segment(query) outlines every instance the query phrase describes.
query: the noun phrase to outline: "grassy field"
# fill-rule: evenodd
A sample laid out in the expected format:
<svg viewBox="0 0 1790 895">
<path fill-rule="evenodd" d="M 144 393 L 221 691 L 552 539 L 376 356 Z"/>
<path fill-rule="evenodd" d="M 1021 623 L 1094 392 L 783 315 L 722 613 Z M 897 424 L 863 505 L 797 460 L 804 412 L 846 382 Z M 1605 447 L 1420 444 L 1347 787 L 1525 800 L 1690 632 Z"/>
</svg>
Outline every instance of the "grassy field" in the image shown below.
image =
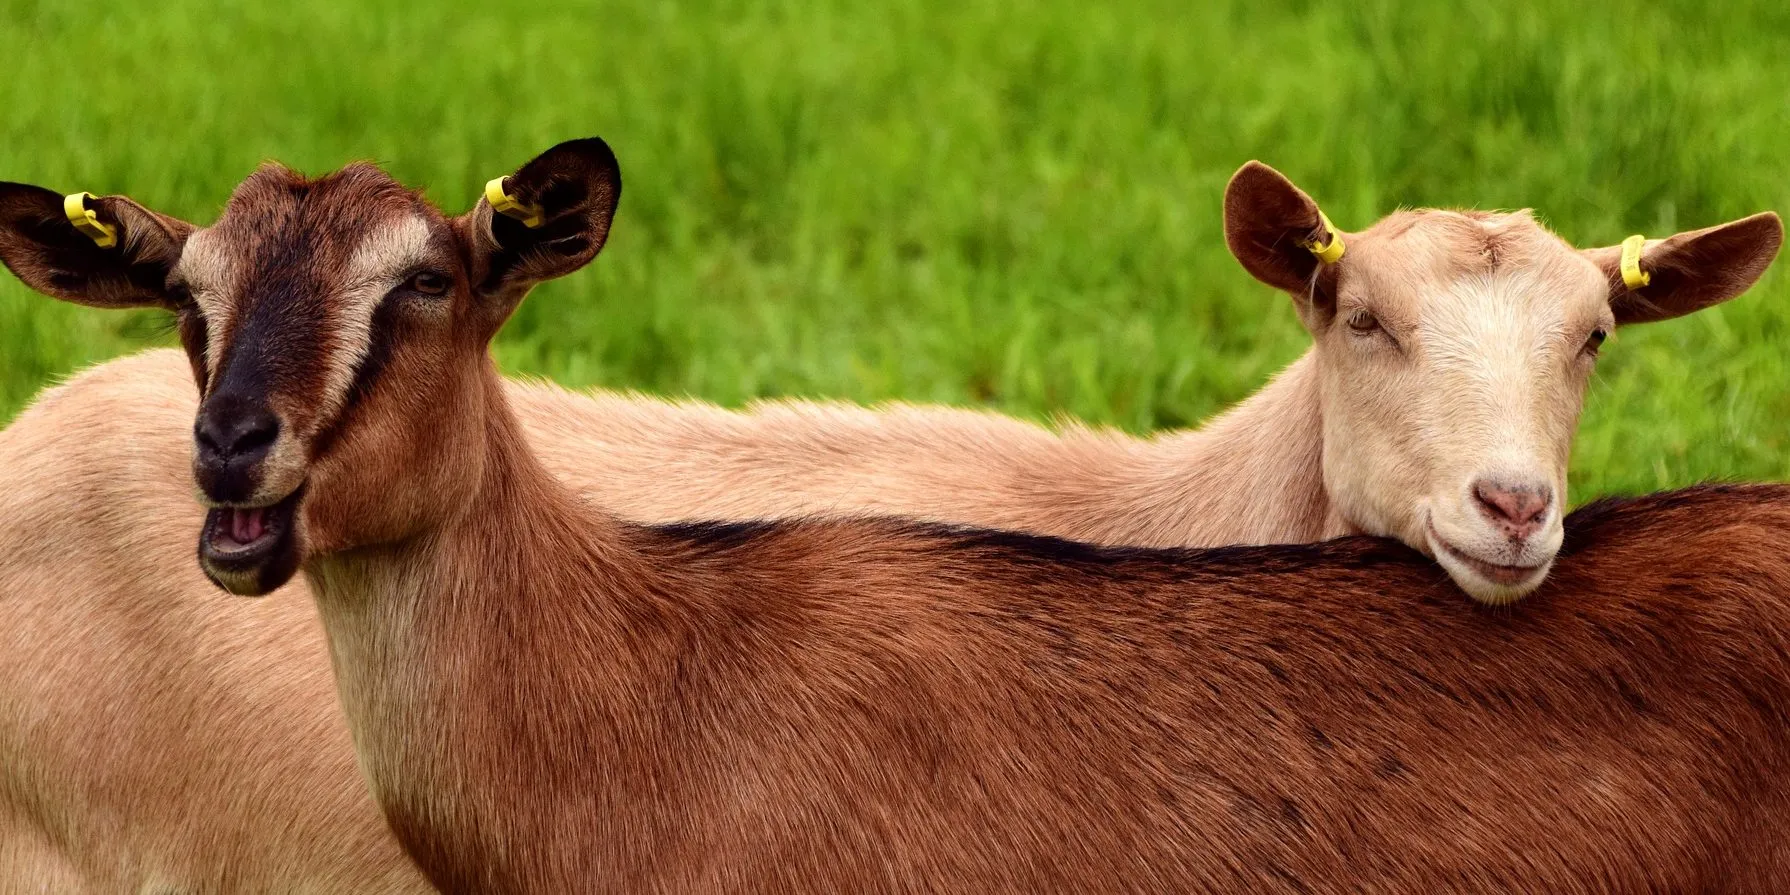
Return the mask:
<svg viewBox="0 0 1790 895">
<path fill-rule="evenodd" d="M 1250 157 L 1270 161 L 1312 192 L 1343 227 L 1359 227 L 1397 205 L 1531 206 L 1568 238 L 1585 245 L 1706 225 L 1767 208 L 1790 210 L 1790 5 L 1777 0 L 1639 5 L 1266 2 L 807 0 L 767 3 L 356 4 L 303 0 L 215 7 L 187 0 L 122 5 L 0 0 L 1 178 L 133 197 L 191 220 L 210 221 L 235 183 L 265 158 L 315 172 L 371 157 L 457 211 L 483 182 L 562 138 L 600 133 L 618 149 L 628 184 L 610 247 L 590 271 L 539 290 L 503 334 L 503 364 L 575 385 L 628 386 L 736 403 L 765 394 L 982 403 L 1031 417 L 1063 412 L 1136 430 L 1192 424 L 1254 389 L 1307 343 L 1286 300 L 1243 274 L 1222 246 L 1218 198 L 1229 172 Z M 1606 350 L 1575 458 L 1575 499 L 1722 478 L 1790 478 L 1790 276 L 1780 266 L 1753 293 L 1710 313 L 1625 332 Z M 0 287 L 0 419 L 68 371 L 169 338 L 152 316 L 109 315 L 35 297 L 7 276 Z"/>
</svg>

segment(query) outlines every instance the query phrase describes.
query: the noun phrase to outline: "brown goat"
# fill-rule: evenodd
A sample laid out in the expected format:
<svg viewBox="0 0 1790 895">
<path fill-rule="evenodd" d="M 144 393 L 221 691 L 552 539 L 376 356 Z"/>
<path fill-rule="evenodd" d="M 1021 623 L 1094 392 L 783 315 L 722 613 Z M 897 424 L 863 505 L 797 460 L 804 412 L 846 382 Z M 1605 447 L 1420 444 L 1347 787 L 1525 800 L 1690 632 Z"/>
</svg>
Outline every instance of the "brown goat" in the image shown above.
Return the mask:
<svg viewBox="0 0 1790 895">
<path fill-rule="evenodd" d="M 1789 870 L 1782 831 L 1790 670 L 1783 633 L 1790 490 L 1769 488 L 1690 492 L 1586 511 L 1549 585 L 1521 614 L 1470 609 L 1432 566 L 1404 547 L 1362 540 L 1305 547 L 1155 552 L 1091 547 L 1045 538 L 870 519 L 642 527 L 617 521 L 566 490 L 535 461 L 484 346 L 533 281 L 581 266 L 600 249 L 620 182 L 607 146 L 583 140 L 545 153 L 510 180 L 523 202 L 541 204 L 549 223 L 533 233 L 480 208 L 452 222 L 368 168 L 317 181 L 258 175 L 237 197 L 297 226 L 371 203 L 415 237 L 365 254 L 315 239 L 313 256 L 237 271 L 236 286 L 196 289 L 182 326 L 203 392 L 195 473 L 211 509 L 199 543 L 206 574 L 237 593 L 266 593 L 302 567 L 320 607 L 361 761 L 395 831 L 433 880 L 452 891 L 710 890 L 917 891 L 1445 890 L 1526 887 L 1562 891 L 1771 890 Z M 361 266 L 379 294 L 323 308 L 302 282 L 338 264 Z M 80 282 L 41 280 L 40 289 L 116 305 L 164 299 L 90 290 L 99 267 Z M 253 222 L 225 213 L 218 240 L 266 236 Z M 341 352 L 378 360 L 336 376 Z"/>
</svg>

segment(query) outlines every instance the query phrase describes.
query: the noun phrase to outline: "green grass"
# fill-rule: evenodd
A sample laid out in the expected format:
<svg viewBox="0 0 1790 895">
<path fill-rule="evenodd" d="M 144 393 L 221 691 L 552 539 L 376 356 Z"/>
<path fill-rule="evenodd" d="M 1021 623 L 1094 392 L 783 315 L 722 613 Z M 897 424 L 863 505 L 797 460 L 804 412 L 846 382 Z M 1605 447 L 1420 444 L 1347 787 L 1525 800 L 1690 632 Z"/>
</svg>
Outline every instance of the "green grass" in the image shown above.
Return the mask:
<svg viewBox="0 0 1790 895">
<path fill-rule="evenodd" d="M 1 178 L 131 196 L 194 221 L 210 221 L 237 180 L 266 158 L 316 173 L 371 157 L 453 210 L 467 206 L 482 183 L 562 138 L 600 133 L 618 149 L 628 185 L 610 246 L 591 270 L 538 290 L 501 337 L 501 362 L 573 385 L 630 386 L 736 403 L 761 394 L 948 401 L 1041 417 L 1059 411 L 1136 430 L 1193 424 L 1254 389 L 1307 343 L 1287 300 L 1248 278 L 1223 249 L 1218 208 L 1225 177 L 1247 158 L 1267 159 L 1314 193 L 1343 227 L 1359 227 L 1397 205 L 1533 206 L 1566 237 L 1584 245 L 1711 224 L 1765 208 L 1790 209 L 1790 6 L 1778 0 L 1647 4 L 1262 3 L 789 0 L 781 3 L 344 4 L 304 0 L 212 7 L 189 0 L 136 4 L 0 1 Z M 1790 277 L 1777 270 L 1749 295 L 1708 313 L 1623 333 L 1606 351 L 1575 456 L 1575 496 L 1646 490 L 1713 478 L 1790 478 Z M 84 310 L 30 294 L 9 277 L 0 283 L 0 418 L 8 418 L 44 384 L 95 361 L 168 340 L 152 318 Z"/>
</svg>

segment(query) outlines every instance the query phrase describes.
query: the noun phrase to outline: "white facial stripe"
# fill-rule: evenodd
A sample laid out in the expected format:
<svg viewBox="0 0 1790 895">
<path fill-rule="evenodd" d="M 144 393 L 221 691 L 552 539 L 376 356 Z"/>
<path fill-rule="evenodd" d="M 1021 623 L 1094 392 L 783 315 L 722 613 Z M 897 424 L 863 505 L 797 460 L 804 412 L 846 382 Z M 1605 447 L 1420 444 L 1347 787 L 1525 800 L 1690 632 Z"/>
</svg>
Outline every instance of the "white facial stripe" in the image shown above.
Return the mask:
<svg viewBox="0 0 1790 895">
<path fill-rule="evenodd" d="M 321 420 L 333 418 L 343 406 L 357 370 L 371 348 L 373 318 L 383 298 L 427 256 L 431 233 L 427 219 L 412 215 L 382 226 L 367 234 L 352 256 L 347 266 L 343 289 L 335 303 L 340 310 L 332 322 L 338 336 L 328 364 L 330 372 L 325 400 L 328 409 L 317 417 Z"/>
<path fill-rule="evenodd" d="M 176 268 L 181 279 L 185 281 L 206 322 L 208 345 L 220 346 L 232 320 L 233 306 L 226 297 L 237 293 L 239 273 L 232 257 L 219 246 L 211 230 L 203 229 L 195 232 L 187 240 Z M 223 353 L 215 350 L 208 353 L 208 375 L 215 377 Z"/>
<path fill-rule="evenodd" d="M 409 272 L 410 267 L 426 257 L 431 234 L 427 219 L 419 215 L 409 215 L 367 233 L 347 265 L 350 282 L 389 281 Z"/>
</svg>

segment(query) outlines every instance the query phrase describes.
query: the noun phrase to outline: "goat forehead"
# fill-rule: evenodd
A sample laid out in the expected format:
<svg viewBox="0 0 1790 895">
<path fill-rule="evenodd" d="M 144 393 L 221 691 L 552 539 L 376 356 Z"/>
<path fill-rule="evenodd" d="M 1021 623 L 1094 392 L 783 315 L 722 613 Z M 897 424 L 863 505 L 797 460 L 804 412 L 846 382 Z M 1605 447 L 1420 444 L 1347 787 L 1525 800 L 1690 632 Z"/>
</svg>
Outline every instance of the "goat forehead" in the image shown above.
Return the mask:
<svg viewBox="0 0 1790 895">
<path fill-rule="evenodd" d="M 1375 259 L 1375 266 L 1399 270 L 1427 279 L 1446 281 L 1472 273 L 1486 273 L 1554 264 L 1574 253 L 1570 246 L 1535 220 L 1528 211 L 1502 212 L 1426 210 L 1394 213 L 1361 235 L 1364 252 Z"/>
<path fill-rule="evenodd" d="M 1534 221 L 1528 213 L 1433 212 L 1400 212 L 1364 234 L 1352 286 L 1393 318 L 1437 332 L 1482 333 L 1551 332 L 1575 317 L 1594 315 L 1604 294 L 1594 267 L 1572 247 Z"/>
<path fill-rule="evenodd" d="M 365 295 L 381 281 L 416 263 L 428 250 L 433 233 L 446 230 L 445 222 L 420 197 L 372 166 L 360 165 L 311 181 L 283 168 L 265 167 L 244 181 L 233 194 L 220 220 L 190 237 L 180 267 L 209 317 L 220 323 L 216 336 L 232 336 L 241 324 L 256 322 L 260 338 L 328 325 L 330 321 L 358 332 L 372 313 Z"/>
<path fill-rule="evenodd" d="M 1467 274 L 1427 294 L 1418 323 L 1424 351 L 1436 359 L 1490 365 L 1505 363 L 1519 365 L 1551 345 L 1565 328 L 1570 313 L 1570 297 L 1553 288 L 1533 271 L 1517 270 Z"/>
<path fill-rule="evenodd" d="M 257 274 L 281 274 L 297 266 L 330 272 L 345 272 L 368 236 L 395 225 L 405 227 L 412 218 L 428 222 L 432 208 L 416 194 L 371 165 L 356 165 L 311 181 L 283 168 L 265 167 L 247 179 L 235 190 L 220 220 L 205 232 L 215 258 L 239 270 L 252 270 Z"/>
<path fill-rule="evenodd" d="M 265 334 L 288 330 L 331 330 L 327 335 L 317 334 L 338 348 L 330 357 L 316 360 L 352 367 L 365 354 L 371 337 L 372 318 L 382 298 L 396 282 L 429 257 L 435 230 L 425 215 L 399 210 L 379 215 L 369 226 L 337 234 L 341 239 L 309 242 L 302 239 L 285 243 L 256 257 L 249 282 L 236 294 L 246 316 L 265 321 Z"/>
<path fill-rule="evenodd" d="M 1540 346 L 1588 327 L 1607 314 L 1607 290 L 1595 268 L 1571 251 L 1491 270 L 1464 274 L 1426 291 L 1419 322 L 1424 331 L 1438 336 L 1454 332 L 1464 338 L 1499 338 Z"/>
</svg>

